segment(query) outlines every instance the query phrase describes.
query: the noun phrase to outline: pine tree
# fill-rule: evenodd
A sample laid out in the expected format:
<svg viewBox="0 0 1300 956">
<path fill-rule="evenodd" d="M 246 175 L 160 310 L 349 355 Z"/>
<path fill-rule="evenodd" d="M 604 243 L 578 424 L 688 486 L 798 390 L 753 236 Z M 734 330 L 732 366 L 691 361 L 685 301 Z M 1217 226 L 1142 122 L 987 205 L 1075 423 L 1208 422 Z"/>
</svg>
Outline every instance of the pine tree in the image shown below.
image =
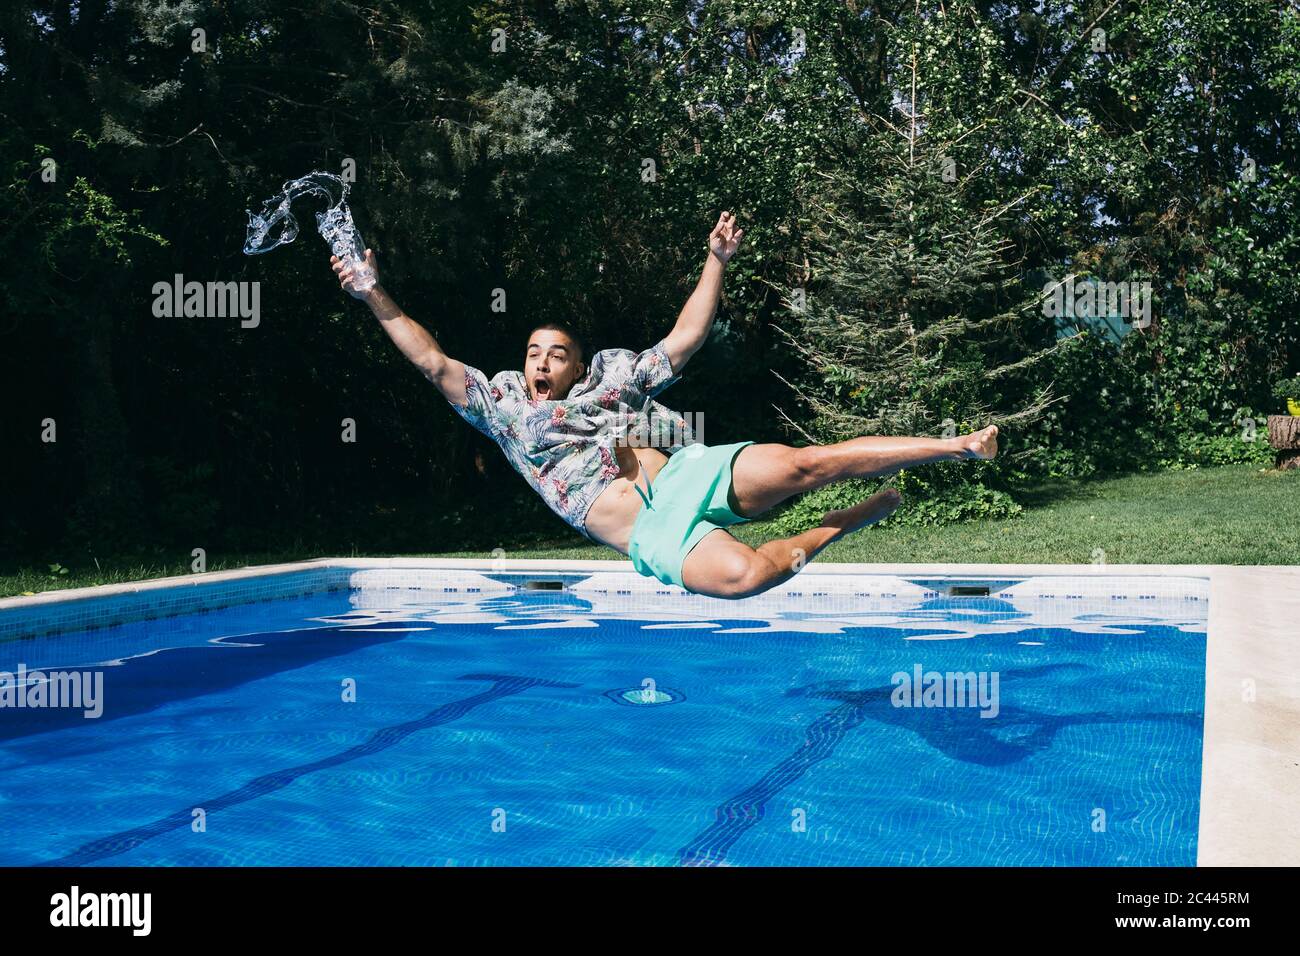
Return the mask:
<svg viewBox="0 0 1300 956">
<path fill-rule="evenodd" d="M 1037 417 L 1051 397 L 1027 384 L 1025 373 L 1052 349 L 1038 346 L 1045 329 L 1040 290 L 1027 287 L 1006 256 L 1012 244 L 998 233 L 998 222 L 1010 214 L 1014 203 L 979 208 L 968 202 L 960 182 L 945 182 L 940 164 L 917 161 L 891 177 L 855 179 L 841 173 L 826 177 L 826 190 L 810 202 L 804 224 L 807 239 L 806 284 L 785 298 L 792 317 L 780 327 L 789 346 L 805 361 L 810 373 L 789 384 L 817 415 L 807 430 L 786 418 L 810 439 L 837 440 L 864 434 L 929 434 L 937 430 L 1023 422 Z"/>
</svg>

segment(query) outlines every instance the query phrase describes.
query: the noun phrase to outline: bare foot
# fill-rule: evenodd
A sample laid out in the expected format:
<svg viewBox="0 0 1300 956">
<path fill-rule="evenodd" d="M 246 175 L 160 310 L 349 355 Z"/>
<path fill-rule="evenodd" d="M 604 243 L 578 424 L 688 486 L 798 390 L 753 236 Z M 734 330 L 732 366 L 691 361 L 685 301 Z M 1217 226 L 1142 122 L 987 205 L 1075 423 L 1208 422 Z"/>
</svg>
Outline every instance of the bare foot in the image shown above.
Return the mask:
<svg viewBox="0 0 1300 956">
<path fill-rule="evenodd" d="M 988 460 L 996 457 L 998 450 L 997 438 L 998 434 L 998 426 L 990 426 L 982 430 L 959 437 L 957 441 L 963 458 Z"/>
<path fill-rule="evenodd" d="M 848 508 L 829 511 L 824 517 L 822 526 L 838 529 L 837 539 L 861 528 L 878 522 L 886 518 L 898 508 L 903 500 L 897 489 L 887 488 Z"/>
</svg>

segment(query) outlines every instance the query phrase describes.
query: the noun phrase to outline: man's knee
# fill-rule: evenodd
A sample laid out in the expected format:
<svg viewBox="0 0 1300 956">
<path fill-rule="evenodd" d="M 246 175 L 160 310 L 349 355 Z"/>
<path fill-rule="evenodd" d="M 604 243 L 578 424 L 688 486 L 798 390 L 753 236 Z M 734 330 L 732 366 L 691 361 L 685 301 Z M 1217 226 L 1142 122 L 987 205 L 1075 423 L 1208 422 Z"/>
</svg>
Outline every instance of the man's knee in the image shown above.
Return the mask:
<svg viewBox="0 0 1300 956">
<path fill-rule="evenodd" d="M 715 580 L 720 596 L 732 598 L 747 597 L 765 590 L 769 585 L 773 575 L 773 569 L 767 559 L 756 553 L 746 554 L 739 551 L 733 551 L 720 556 L 715 567 Z"/>
<path fill-rule="evenodd" d="M 827 459 L 825 446 L 813 445 L 793 449 L 791 457 L 791 467 L 797 482 L 802 486 L 814 486 L 825 481 L 827 477 Z"/>
</svg>

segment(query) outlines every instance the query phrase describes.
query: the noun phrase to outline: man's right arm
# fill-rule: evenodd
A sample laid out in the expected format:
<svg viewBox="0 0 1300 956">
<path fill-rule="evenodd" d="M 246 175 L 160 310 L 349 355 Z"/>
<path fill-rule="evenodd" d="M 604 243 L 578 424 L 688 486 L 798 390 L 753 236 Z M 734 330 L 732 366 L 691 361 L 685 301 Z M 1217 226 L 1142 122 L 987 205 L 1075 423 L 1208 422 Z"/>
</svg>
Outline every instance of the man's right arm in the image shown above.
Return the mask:
<svg viewBox="0 0 1300 956">
<path fill-rule="evenodd" d="M 466 386 L 466 369 L 464 364 L 446 355 L 432 335 L 424 327 L 408 316 L 382 288 L 377 281 L 371 289 L 363 291 L 355 289 L 351 282 L 351 270 L 347 268 L 335 257 L 331 257 L 332 266 L 347 294 L 365 302 L 389 337 L 410 362 L 416 366 L 439 390 L 448 401 L 463 408 L 467 403 Z M 367 262 L 375 269 L 373 253 L 366 249 Z"/>
<path fill-rule="evenodd" d="M 407 315 L 377 283 L 364 300 L 389 337 L 399 349 L 439 390 L 447 400 L 459 406 L 466 405 L 466 372 L 464 364 L 446 355 L 432 335 L 422 326 Z"/>
</svg>

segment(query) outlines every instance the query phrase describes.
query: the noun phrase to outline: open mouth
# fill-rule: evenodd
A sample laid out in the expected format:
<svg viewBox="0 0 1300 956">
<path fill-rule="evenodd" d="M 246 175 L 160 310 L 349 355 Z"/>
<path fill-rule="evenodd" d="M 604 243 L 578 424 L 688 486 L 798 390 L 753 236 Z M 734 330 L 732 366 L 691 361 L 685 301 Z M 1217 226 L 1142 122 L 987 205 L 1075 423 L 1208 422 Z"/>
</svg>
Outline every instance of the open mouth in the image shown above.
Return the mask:
<svg viewBox="0 0 1300 956">
<path fill-rule="evenodd" d="M 540 377 L 534 380 L 534 391 L 535 397 L 539 400 L 544 400 L 549 399 L 551 392 L 551 387 L 548 381 Z"/>
</svg>

